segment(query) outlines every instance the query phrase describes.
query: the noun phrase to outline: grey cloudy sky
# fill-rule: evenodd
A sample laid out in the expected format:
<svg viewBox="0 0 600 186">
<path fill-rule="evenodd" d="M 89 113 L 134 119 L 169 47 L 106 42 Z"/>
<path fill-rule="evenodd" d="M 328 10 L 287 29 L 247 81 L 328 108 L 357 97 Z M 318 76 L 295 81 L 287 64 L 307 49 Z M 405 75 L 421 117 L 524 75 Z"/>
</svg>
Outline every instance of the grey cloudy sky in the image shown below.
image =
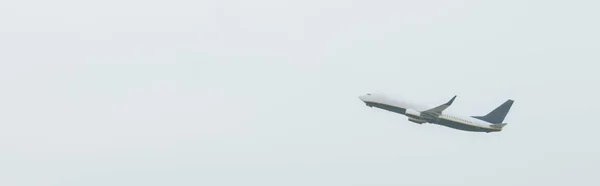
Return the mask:
<svg viewBox="0 0 600 186">
<path fill-rule="evenodd" d="M 600 32 L 598 1 L 527 1 L 521 0 L 499 1 L 380 1 L 306 0 L 302 1 L 242 0 L 201 1 L 183 0 L 162 1 L 120 0 L 90 1 L 60 0 L 7 0 L 0 3 L 0 186 L 61 186 L 200 185 L 223 186 L 246 185 L 274 186 L 389 185 L 598 185 L 597 174 L 600 170 L 600 155 L 597 119 L 600 88 L 598 71 Z M 403 116 L 367 107 L 356 97 L 367 92 L 381 92 L 431 105 L 443 103 L 454 95 L 459 95 L 450 110 L 470 115 L 483 115 L 509 98 L 516 101 L 506 120 L 509 124 L 503 132 L 490 134 L 464 132 L 434 125 L 416 125 Z"/>
</svg>

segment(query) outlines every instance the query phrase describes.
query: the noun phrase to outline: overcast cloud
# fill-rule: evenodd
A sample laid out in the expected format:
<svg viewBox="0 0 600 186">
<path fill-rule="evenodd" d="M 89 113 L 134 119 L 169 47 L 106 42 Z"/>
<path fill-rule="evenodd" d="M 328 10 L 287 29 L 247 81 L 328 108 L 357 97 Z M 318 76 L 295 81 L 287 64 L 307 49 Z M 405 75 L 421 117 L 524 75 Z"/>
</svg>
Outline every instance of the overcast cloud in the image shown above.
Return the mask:
<svg viewBox="0 0 600 186">
<path fill-rule="evenodd" d="M 4 0 L 0 5 L 0 186 L 164 186 L 236 186 L 245 185 L 268 186 L 343 186 L 452 185 L 456 186 L 503 185 L 599 185 L 600 159 L 598 113 L 599 93 L 600 27 L 597 1 L 465 1 L 426 0 L 422 1 L 275 0 L 167 1 L 115 0 L 93 1 L 57 0 Z M 435 125 L 419 125 L 409 122 L 404 116 L 365 106 L 357 97 L 368 92 L 380 92 L 429 105 L 441 104 L 458 95 L 450 110 L 468 115 L 483 115 L 510 98 L 516 102 L 506 119 L 507 127 L 500 133 L 470 133 Z"/>
</svg>

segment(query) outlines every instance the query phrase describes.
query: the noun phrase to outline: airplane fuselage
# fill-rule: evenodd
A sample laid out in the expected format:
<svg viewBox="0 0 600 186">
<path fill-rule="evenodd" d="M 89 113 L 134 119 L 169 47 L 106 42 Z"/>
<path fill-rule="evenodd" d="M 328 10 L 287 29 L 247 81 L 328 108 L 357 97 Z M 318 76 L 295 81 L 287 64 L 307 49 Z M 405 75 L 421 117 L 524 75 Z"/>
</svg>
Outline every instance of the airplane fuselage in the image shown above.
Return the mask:
<svg viewBox="0 0 600 186">
<path fill-rule="evenodd" d="M 491 123 L 475 118 L 467 116 L 463 116 L 454 114 L 450 114 L 446 112 L 442 112 L 438 117 L 432 119 L 423 117 L 423 112 L 421 111 L 427 110 L 427 107 L 409 102 L 405 100 L 396 100 L 380 94 L 367 94 L 359 97 L 367 106 L 381 109 L 407 116 L 409 121 L 420 124 L 427 123 L 437 124 L 459 130 L 474 132 L 498 132 L 502 130 L 502 127 L 495 126 Z"/>
</svg>

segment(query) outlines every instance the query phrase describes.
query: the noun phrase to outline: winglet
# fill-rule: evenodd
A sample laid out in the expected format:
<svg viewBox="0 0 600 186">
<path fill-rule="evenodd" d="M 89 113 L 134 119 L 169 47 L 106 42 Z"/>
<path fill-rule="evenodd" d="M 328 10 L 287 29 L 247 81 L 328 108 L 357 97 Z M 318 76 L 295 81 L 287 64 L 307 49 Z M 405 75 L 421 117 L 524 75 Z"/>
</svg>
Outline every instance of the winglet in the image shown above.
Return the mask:
<svg viewBox="0 0 600 186">
<path fill-rule="evenodd" d="M 450 106 L 453 102 L 457 96 L 455 95 L 452 99 L 445 104 L 445 105 Z"/>
<path fill-rule="evenodd" d="M 455 95 L 451 100 L 443 104 L 431 109 L 425 110 L 427 111 L 422 111 L 421 114 L 426 116 L 430 116 L 431 117 L 436 118 L 447 108 L 451 105 L 457 96 Z"/>
</svg>

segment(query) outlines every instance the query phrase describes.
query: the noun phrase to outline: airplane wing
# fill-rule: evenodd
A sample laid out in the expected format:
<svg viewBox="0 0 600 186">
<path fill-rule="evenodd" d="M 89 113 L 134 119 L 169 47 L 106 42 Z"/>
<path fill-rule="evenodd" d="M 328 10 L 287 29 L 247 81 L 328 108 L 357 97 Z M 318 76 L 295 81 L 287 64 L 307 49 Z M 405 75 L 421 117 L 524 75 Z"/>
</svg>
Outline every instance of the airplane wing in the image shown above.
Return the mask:
<svg viewBox="0 0 600 186">
<path fill-rule="evenodd" d="M 430 121 L 434 123 L 438 121 L 438 119 L 442 112 L 452 104 L 456 97 L 456 94 L 451 100 L 446 103 L 443 104 L 431 109 L 426 110 L 421 112 L 422 117 L 426 119 L 428 121 Z"/>
<path fill-rule="evenodd" d="M 425 112 L 434 113 L 438 115 L 439 115 L 447 108 L 451 105 L 457 96 L 455 95 L 451 100 L 446 103 L 443 104 L 431 109 L 424 111 Z"/>
</svg>

